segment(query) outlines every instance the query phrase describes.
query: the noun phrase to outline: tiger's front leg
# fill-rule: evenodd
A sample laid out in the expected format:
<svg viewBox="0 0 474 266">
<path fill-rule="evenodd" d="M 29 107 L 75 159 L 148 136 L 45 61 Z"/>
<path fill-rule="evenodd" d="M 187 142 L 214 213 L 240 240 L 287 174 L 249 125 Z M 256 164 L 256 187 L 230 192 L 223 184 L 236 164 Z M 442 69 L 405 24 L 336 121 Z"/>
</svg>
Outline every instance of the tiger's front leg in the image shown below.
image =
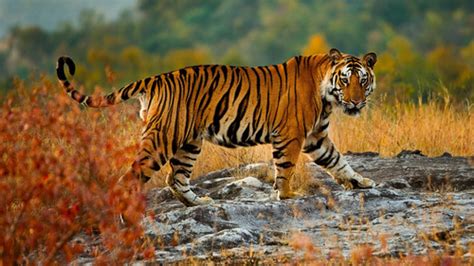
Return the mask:
<svg viewBox="0 0 474 266">
<path fill-rule="evenodd" d="M 291 191 L 290 182 L 293 176 L 295 168 L 299 155 L 301 151 L 302 143 L 303 142 L 296 138 L 290 138 L 286 139 L 282 138 L 277 138 L 272 142 L 273 148 L 273 161 L 276 169 L 275 176 L 274 186 L 273 187 L 276 191 L 277 195 L 277 199 L 286 199 L 298 196 L 298 194 Z"/>
<path fill-rule="evenodd" d="M 364 178 L 359 173 L 355 172 L 335 146 L 328 136 L 326 132 L 321 132 L 319 133 L 314 133 L 307 138 L 303 150 L 311 158 L 313 162 L 325 168 L 335 179 L 339 183 L 346 189 L 352 189 L 354 186 L 362 188 L 370 188 L 376 185 L 374 181 L 368 178 Z"/>
</svg>

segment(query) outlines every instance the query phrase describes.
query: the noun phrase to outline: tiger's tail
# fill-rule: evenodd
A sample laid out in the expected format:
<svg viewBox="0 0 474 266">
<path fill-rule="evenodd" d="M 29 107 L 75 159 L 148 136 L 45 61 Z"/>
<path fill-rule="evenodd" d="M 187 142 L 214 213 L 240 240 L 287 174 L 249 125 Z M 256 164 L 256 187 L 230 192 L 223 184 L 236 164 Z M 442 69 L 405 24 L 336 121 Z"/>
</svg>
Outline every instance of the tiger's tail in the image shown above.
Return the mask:
<svg viewBox="0 0 474 266">
<path fill-rule="evenodd" d="M 66 56 L 62 56 L 58 58 L 56 69 L 56 73 L 59 80 L 63 87 L 71 98 L 84 106 L 96 108 L 105 107 L 117 104 L 132 98 L 136 97 L 145 91 L 145 84 L 140 80 L 129 84 L 107 95 L 101 96 L 92 96 L 86 95 L 75 89 L 75 88 L 70 82 L 67 78 L 64 71 L 64 65 L 67 65 L 69 70 L 70 75 L 73 76 L 75 72 L 75 64 L 71 58 Z"/>
</svg>

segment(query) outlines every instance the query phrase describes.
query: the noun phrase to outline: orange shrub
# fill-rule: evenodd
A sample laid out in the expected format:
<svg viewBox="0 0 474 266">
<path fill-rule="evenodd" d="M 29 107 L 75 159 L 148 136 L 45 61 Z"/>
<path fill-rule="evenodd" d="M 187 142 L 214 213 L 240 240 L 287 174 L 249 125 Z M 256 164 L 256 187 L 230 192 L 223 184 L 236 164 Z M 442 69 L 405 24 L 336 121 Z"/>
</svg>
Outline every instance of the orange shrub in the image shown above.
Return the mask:
<svg viewBox="0 0 474 266">
<path fill-rule="evenodd" d="M 118 261 L 129 260 L 140 255 L 146 247 L 139 240 L 144 231 L 139 225 L 145 206 L 144 196 L 137 190 L 130 190 L 116 184 L 117 179 L 124 167 L 130 164 L 136 149 L 136 136 L 131 136 L 124 129 L 124 125 L 137 126 L 136 114 L 129 110 L 114 108 L 104 111 L 83 111 L 75 104 L 57 87 L 44 79 L 27 91 L 20 82 L 16 87 L 16 91 L 5 98 L 0 108 L 0 225 L 0 256 L 4 264 L 36 262 L 47 264 L 56 261 L 70 261 L 78 254 L 84 252 L 101 257 L 107 261 L 113 260 Z M 94 251 L 86 251 L 79 241 L 73 241 L 79 236 L 92 237 L 100 243 Z M 128 226 L 122 226 L 117 218 L 121 212 L 127 218 Z"/>
</svg>

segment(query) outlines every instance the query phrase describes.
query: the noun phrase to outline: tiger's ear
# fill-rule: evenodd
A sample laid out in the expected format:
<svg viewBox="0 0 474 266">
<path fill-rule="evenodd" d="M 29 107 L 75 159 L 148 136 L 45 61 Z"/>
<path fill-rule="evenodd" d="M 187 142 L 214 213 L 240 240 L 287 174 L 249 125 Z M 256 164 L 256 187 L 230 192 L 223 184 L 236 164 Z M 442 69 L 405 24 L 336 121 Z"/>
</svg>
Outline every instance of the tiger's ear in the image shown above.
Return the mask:
<svg viewBox="0 0 474 266">
<path fill-rule="evenodd" d="M 375 53 L 373 52 L 371 52 L 364 55 L 363 60 L 366 64 L 368 66 L 372 69 L 377 61 L 377 57 Z"/>
<path fill-rule="evenodd" d="M 338 49 L 334 48 L 332 48 L 329 52 L 329 56 L 331 59 L 333 63 L 335 63 L 342 58 L 342 54 Z"/>
</svg>

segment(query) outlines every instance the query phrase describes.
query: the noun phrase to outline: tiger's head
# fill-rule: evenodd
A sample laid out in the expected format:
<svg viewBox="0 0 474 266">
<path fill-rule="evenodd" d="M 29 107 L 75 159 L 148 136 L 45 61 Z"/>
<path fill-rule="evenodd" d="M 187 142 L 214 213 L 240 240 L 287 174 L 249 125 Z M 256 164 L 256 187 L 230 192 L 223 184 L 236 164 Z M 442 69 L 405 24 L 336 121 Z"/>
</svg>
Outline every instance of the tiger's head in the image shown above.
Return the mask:
<svg viewBox="0 0 474 266">
<path fill-rule="evenodd" d="M 341 107 L 346 114 L 353 115 L 358 115 L 367 102 L 367 97 L 372 93 L 376 86 L 375 77 L 373 69 L 377 59 L 376 54 L 372 52 L 366 54 L 361 58 L 346 54 L 343 54 L 335 48 L 330 50 L 328 55 L 332 63 L 331 69 L 326 75 L 321 85 L 321 92 L 324 99 L 333 105 Z"/>
</svg>

